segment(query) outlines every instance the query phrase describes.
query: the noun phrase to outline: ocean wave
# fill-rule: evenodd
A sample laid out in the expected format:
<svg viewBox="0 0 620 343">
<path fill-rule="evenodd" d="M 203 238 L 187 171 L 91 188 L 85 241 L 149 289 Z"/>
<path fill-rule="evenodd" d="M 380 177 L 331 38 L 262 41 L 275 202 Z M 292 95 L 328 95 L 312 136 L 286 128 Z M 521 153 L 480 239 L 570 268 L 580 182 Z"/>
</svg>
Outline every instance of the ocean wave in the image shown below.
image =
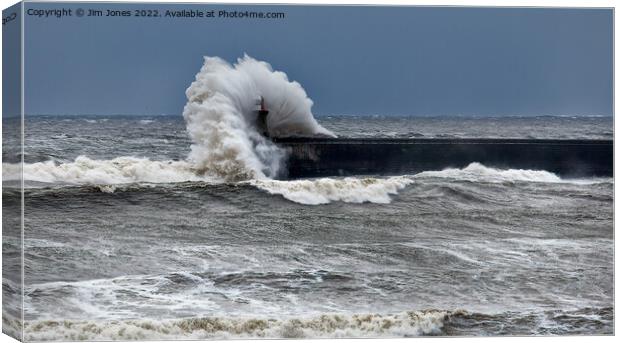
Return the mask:
<svg viewBox="0 0 620 343">
<path fill-rule="evenodd" d="M 263 130 L 257 119 L 257 100 L 262 99 L 269 112 L 264 125 L 270 137 L 295 136 L 336 136 L 319 124 L 313 116 L 311 109 L 313 103 L 299 83 L 290 81 L 285 73 L 273 70 L 268 63 L 256 60 L 246 55 L 233 65 L 217 57 L 205 57 L 205 63 L 186 92 L 188 101 L 183 112 L 188 133 L 193 142 L 188 159 L 198 169 L 218 176 L 228 181 L 238 181 L 266 177 L 274 177 L 278 175 L 286 152 L 258 131 Z"/>
<path fill-rule="evenodd" d="M 437 178 L 447 178 L 468 181 L 501 182 L 513 182 L 517 181 L 536 182 L 562 182 L 561 178 L 555 174 L 547 171 L 541 170 L 505 169 L 499 169 L 487 167 L 479 163 L 470 163 L 467 167 L 461 169 L 455 168 L 450 168 L 439 171 L 427 171 L 414 175 L 418 178 L 430 177 Z"/>
<path fill-rule="evenodd" d="M 462 169 L 452 168 L 439 171 L 427 171 L 416 174 L 387 177 L 362 177 L 328 178 L 297 180 L 275 180 L 263 177 L 247 181 L 232 182 L 218 177 L 202 173 L 194 168 L 192 163 L 185 161 L 153 161 L 145 158 L 129 157 L 121 157 L 110 160 L 95 160 L 81 155 L 72 162 L 58 164 L 52 161 L 24 164 L 23 169 L 24 180 L 29 188 L 80 186 L 94 187 L 99 191 L 109 193 L 126 190 L 135 190 L 145 187 L 154 187 L 165 184 L 180 187 L 190 187 L 219 184 L 248 185 L 297 203 L 309 205 L 317 205 L 340 201 L 350 203 L 368 203 L 386 204 L 391 202 L 393 196 L 412 184 L 440 179 L 450 182 L 513 183 L 517 182 L 536 183 L 562 183 L 583 184 L 614 183 L 612 178 L 564 179 L 550 172 L 542 170 L 501 169 L 487 167 L 479 163 L 473 163 Z M 3 163 L 3 169 L 5 185 L 12 181 L 19 180 L 20 164 Z M 180 183 L 191 183 L 181 186 Z"/>
<path fill-rule="evenodd" d="M 254 180 L 249 183 L 271 194 L 278 194 L 291 201 L 303 204 L 312 205 L 326 204 L 335 201 L 341 201 L 351 203 L 362 203 L 367 202 L 385 204 L 391 202 L 390 195 L 395 195 L 402 189 L 414 181 L 404 176 L 398 176 L 383 179 L 379 178 L 352 178 L 352 177 L 341 179 L 325 178 L 313 180 L 280 181 L 276 180 Z"/>
<path fill-rule="evenodd" d="M 480 163 L 474 162 L 463 168 L 449 168 L 439 171 L 425 171 L 414 175 L 414 179 L 429 178 L 438 178 L 462 181 L 478 182 L 497 183 L 529 182 L 534 183 L 559 183 L 586 184 L 609 183 L 613 182 L 613 178 L 605 177 L 596 177 L 576 179 L 568 178 L 562 178 L 551 172 L 543 170 L 519 169 L 503 169 L 488 167 Z"/>
<path fill-rule="evenodd" d="M 214 180 L 198 173 L 194 170 L 191 164 L 185 161 L 153 161 L 145 158 L 129 157 L 120 157 L 110 160 L 96 160 L 83 156 L 79 156 L 72 162 L 58 164 L 52 161 L 23 164 L 23 176 L 25 181 L 32 181 L 46 183 L 60 183 L 84 185 L 109 185 L 135 183 L 170 183 L 192 181 L 209 181 Z M 4 180 L 14 180 L 19 179 L 21 164 L 9 164 L 3 163 L 3 172 L 6 176 Z"/>
<path fill-rule="evenodd" d="M 425 310 L 405 312 L 394 314 L 325 314 L 313 317 L 284 319 L 266 318 L 225 318 L 221 317 L 201 318 L 194 318 L 175 320 L 75 321 L 35 321 L 25 322 L 25 340 L 38 341 L 117 340 L 203 339 L 250 338 L 330 338 L 353 337 L 403 337 L 442 334 L 445 322 L 458 311 Z"/>
<path fill-rule="evenodd" d="M 81 321 L 65 320 L 61 321 L 51 320 L 26 321 L 24 327 L 24 338 L 29 341 L 137 340 L 204 339 L 237 339 L 260 338 L 282 339 L 317 338 L 386 338 L 447 335 L 463 336 L 482 335 L 528 335 L 613 334 L 613 306 L 603 308 L 586 308 L 574 310 L 555 310 L 532 312 L 504 312 L 495 314 L 473 313 L 463 310 L 440 310 L 434 309 L 386 314 L 373 313 L 365 314 L 348 314 L 328 313 L 305 317 L 281 318 L 250 318 L 207 317 L 167 320 L 136 319 L 132 320 L 85 320 Z"/>
<path fill-rule="evenodd" d="M 355 203 L 367 202 L 385 204 L 391 202 L 391 197 L 414 181 L 404 176 L 384 178 L 358 177 L 284 181 L 265 178 L 238 182 L 229 182 L 217 177 L 202 175 L 186 161 L 152 161 L 144 158 L 122 157 L 110 160 L 94 160 L 80 155 L 74 162 L 57 164 L 52 161 L 24 164 L 24 178 L 29 188 L 43 188 L 52 186 L 83 186 L 106 193 L 121 191 L 133 191 L 147 187 L 151 188 L 164 184 L 176 184 L 181 187 L 192 187 L 218 184 L 247 185 L 258 188 L 271 194 L 281 195 L 288 200 L 302 204 L 311 205 L 325 204 L 336 201 Z M 10 176 L 15 180 L 19 179 L 19 164 L 3 164 L 5 175 Z M 5 178 L 6 182 L 12 178 Z"/>
</svg>

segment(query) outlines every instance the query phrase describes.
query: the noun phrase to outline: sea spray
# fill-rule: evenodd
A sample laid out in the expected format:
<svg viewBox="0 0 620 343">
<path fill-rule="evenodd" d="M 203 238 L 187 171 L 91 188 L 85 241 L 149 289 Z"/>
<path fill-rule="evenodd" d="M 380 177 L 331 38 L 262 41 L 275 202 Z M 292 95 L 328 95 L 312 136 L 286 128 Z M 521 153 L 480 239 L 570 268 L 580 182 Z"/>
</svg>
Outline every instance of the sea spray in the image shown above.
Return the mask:
<svg viewBox="0 0 620 343">
<path fill-rule="evenodd" d="M 272 178 L 276 177 L 281 169 L 286 152 L 258 132 L 256 124 L 256 101 L 262 97 L 269 112 L 267 119 L 267 129 L 271 137 L 294 136 L 335 136 L 319 125 L 311 113 L 312 102 L 299 83 L 289 81 L 284 72 L 274 71 L 268 63 L 258 61 L 246 55 L 232 65 L 217 57 L 205 57 L 205 63 L 186 93 L 188 101 L 184 109 L 183 115 L 186 121 L 188 133 L 193 142 L 188 159 L 199 172 L 217 175 L 227 181 Z"/>
</svg>

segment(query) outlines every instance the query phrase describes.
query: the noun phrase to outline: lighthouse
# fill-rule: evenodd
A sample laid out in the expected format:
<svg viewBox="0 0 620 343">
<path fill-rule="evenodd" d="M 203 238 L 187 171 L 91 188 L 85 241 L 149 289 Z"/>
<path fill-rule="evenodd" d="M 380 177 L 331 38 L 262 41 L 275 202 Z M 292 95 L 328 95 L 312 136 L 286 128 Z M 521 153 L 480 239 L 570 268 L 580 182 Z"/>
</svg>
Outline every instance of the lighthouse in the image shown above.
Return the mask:
<svg viewBox="0 0 620 343">
<path fill-rule="evenodd" d="M 256 122 L 257 128 L 259 132 L 260 133 L 266 137 L 269 137 L 269 133 L 267 125 L 267 116 L 269 113 L 268 109 L 266 107 L 265 102 L 263 97 L 261 95 L 260 100 L 257 101 L 257 120 Z"/>
</svg>

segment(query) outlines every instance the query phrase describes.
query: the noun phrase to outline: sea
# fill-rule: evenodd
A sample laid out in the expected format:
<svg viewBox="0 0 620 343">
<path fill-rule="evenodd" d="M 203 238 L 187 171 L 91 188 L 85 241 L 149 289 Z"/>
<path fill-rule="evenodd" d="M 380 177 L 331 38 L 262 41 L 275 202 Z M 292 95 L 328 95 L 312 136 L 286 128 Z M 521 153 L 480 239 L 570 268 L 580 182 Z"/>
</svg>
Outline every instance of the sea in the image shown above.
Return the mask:
<svg viewBox="0 0 620 343">
<path fill-rule="evenodd" d="M 188 160 L 193 142 L 183 116 L 31 116 L 25 118 L 24 177 L 24 241 L 20 239 L 18 216 L 11 226 L 10 214 L 20 212 L 19 152 L 11 149 L 11 139 L 19 138 L 16 119 L 4 119 L 3 192 L 5 272 L 3 282 L 5 330 L 23 328 L 26 341 L 281 338 L 407 337 L 429 335 L 470 336 L 541 335 L 609 335 L 614 333 L 614 283 L 613 178 L 566 179 L 544 170 L 495 169 L 475 162 L 464 168 L 388 176 L 372 175 L 294 180 L 280 180 L 267 177 L 233 181 L 204 176 Z M 612 117 L 505 117 L 428 117 L 335 115 L 315 117 L 321 126 L 339 137 L 499 138 L 613 139 Z M 19 310 L 20 267 L 9 262 L 18 262 L 22 245 L 24 250 L 23 323 Z"/>
</svg>

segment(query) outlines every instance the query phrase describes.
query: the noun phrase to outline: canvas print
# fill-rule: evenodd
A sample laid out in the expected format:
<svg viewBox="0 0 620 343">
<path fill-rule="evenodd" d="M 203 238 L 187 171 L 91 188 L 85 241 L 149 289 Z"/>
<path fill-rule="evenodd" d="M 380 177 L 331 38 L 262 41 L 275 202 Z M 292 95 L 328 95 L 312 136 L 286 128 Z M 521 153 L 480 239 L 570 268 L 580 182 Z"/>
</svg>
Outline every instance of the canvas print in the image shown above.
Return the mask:
<svg viewBox="0 0 620 343">
<path fill-rule="evenodd" d="M 2 332 L 23 341 L 186 340 L 288 338 L 389 338 L 437 335 L 468 336 L 614 335 L 613 136 L 613 8 L 559 8 L 272 5 L 90 2 L 74 3 L 25 1 L 3 10 L 2 211 L 3 297 Z"/>
</svg>

